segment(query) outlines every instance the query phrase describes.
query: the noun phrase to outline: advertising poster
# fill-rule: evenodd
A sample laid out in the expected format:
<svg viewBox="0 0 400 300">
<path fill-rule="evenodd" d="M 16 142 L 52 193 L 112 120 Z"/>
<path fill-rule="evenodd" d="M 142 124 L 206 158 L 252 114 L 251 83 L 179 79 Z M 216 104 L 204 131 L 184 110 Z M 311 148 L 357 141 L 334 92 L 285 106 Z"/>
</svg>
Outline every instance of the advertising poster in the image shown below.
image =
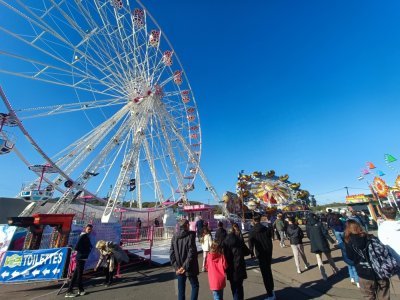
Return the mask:
<svg viewBox="0 0 400 300">
<path fill-rule="evenodd" d="M 10 226 L 5 224 L 1 224 L 0 227 L 0 264 L 2 260 L 4 254 L 8 249 L 12 240 L 14 234 L 17 228 L 18 227 L 12 226 Z"/>
</svg>

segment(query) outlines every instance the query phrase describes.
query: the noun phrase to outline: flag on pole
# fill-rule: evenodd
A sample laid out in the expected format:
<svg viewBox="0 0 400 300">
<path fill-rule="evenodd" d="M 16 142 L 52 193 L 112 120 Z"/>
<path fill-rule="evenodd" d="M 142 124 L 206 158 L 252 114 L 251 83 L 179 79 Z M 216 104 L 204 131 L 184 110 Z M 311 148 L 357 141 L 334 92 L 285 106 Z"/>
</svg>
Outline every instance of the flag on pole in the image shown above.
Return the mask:
<svg viewBox="0 0 400 300">
<path fill-rule="evenodd" d="M 371 173 L 370 172 L 368 169 L 363 169 L 362 173 L 363 175 L 367 175 Z"/>
<path fill-rule="evenodd" d="M 386 162 L 387 163 L 391 163 L 397 161 L 397 159 L 393 156 L 389 154 L 385 154 L 384 157 L 384 158 Z"/>
<path fill-rule="evenodd" d="M 378 176 L 384 176 L 385 174 L 383 171 L 379 170 L 376 172 Z"/>
</svg>

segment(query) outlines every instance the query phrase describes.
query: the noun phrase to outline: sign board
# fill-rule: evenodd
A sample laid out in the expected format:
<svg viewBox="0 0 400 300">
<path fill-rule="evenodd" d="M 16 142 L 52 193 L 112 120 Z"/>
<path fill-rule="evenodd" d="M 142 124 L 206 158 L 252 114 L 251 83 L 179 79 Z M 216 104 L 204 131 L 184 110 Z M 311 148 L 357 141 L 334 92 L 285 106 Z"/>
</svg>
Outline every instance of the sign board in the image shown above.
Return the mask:
<svg viewBox="0 0 400 300">
<path fill-rule="evenodd" d="M 57 280 L 63 278 L 65 265 L 68 260 L 69 248 L 54 248 L 52 249 L 29 250 L 19 251 L 7 251 L 4 256 L 0 269 L 0 283 L 12 283 L 32 281 L 40 281 Z"/>
<path fill-rule="evenodd" d="M 370 198 L 369 198 L 363 194 L 358 194 L 356 195 L 350 195 L 346 197 L 346 204 L 353 204 L 364 203 L 368 203 L 370 202 Z"/>
</svg>

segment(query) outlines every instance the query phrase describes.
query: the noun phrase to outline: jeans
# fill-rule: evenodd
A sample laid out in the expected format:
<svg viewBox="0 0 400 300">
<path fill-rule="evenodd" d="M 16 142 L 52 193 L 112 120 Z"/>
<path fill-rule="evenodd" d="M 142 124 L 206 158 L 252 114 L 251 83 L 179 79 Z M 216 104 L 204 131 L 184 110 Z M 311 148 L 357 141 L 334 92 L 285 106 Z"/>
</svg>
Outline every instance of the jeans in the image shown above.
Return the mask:
<svg viewBox="0 0 400 300">
<path fill-rule="evenodd" d="M 283 231 L 279 231 L 280 239 L 280 245 L 281 247 L 285 246 L 285 232 Z"/>
<path fill-rule="evenodd" d="M 212 291 L 213 293 L 214 300 L 223 300 L 223 291 L 225 290 L 221 289 L 223 290 L 214 290 Z"/>
<path fill-rule="evenodd" d="M 348 258 L 345 247 L 343 239 L 344 237 L 344 233 L 342 232 L 336 232 L 335 230 L 335 236 L 337 240 L 338 244 L 339 249 L 340 248 L 342 253 L 343 261 L 347 264 L 350 278 L 353 278 L 355 282 L 359 282 L 359 278 L 356 270 L 354 264 L 354 262 Z"/>
<path fill-rule="evenodd" d="M 349 265 L 348 266 L 348 270 L 350 278 L 353 278 L 356 283 L 360 282 L 359 281 L 359 278 L 357 272 L 355 268 L 355 266 Z"/>
<path fill-rule="evenodd" d="M 76 262 L 76 266 L 74 271 L 67 291 L 68 293 L 72 293 L 73 291 L 73 287 L 77 281 L 79 292 L 84 291 L 83 287 L 82 278 L 86 261 L 87 260 L 77 260 Z"/>
<path fill-rule="evenodd" d="M 243 280 L 235 281 L 231 280 L 230 282 L 233 299 L 234 300 L 244 300 L 244 295 Z"/>
<path fill-rule="evenodd" d="M 198 277 L 196 276 L 191 276 L 189 277 L 184 274 L 180 275 L 177 275 L 178 283 L 178 299 L 181 300 L 185 300 L 186 280 L 188 278 L 191 285 L 191 300 L 196 300 L 198 299 L 199 289 L 199 284 Z"/>
</svg>

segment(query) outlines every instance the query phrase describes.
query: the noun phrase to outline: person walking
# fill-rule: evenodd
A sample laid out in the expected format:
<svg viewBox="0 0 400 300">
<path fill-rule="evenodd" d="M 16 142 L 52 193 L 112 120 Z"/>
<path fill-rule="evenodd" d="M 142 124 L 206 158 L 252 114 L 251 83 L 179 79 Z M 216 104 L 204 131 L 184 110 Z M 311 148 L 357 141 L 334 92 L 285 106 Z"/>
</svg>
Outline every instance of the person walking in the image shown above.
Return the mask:
<svg viewBox="0 0 400 300">
<path fill-rule="evenodd" d="M 137 229 L 140 230 L 142 225 L 142 222 L 140 218 L 138 218 L 136 224 Z"/>
<path fill-rule="evenodd" d="M 304 252 L 303 242 L 304 234 L 302 230 L 297 224 L 294 217 L 289 217 L 288 220 L 289 224 L 287 228 L 287 235 L 289 239 L 293 254 L 298 275 L 299 274 L 301 274 L 300 261 L 300 257 L 301 257 L 304 263 L 304 269 L 307 271 L 310 265 L 307 260 L 306 256 Z"/>
<path fill-rule="evenodd" d="M 202 272 L 203 272 L 207 271 L 206 266 L 206 262 L 207 256 L 210 250 L 212 242 L 212 237 L 210 232 L 208 228 L 204 226 L 202 236 L 200 240 L 201 245 L 203 253 L 203 259 L 202 268 Z"/>
<path fill-rule="evenodd" d="M 191 300 L 197 300 L 199 291 L 199 280 L 198 282 L 199 269 L 195 236 L 195 232 L 189 231 L 189 222 L 186 218 L 179 221 L 179 232 L 173 235 L 171 242 L 170 253 L 170 260 L 177 276 L 178 284 L 178 300 L 185 300 L 186 281 L 188 278 L 191 285 Z"/>
<path fill-rule="evenodd" d="M 274 282 L 271 268 L 273 247 L 272 240 L 272 229 L 265 226 L 260 223 L 261 219 L 260 215 L 255 215 L 253 218 L 254 225 L 251 231 L 250 231 L 248 240 L 249 248 L 252 257 L 254 257 L 254 251 L 258 260 L 260 269 L 263 279 L 264 284 L 267 294 L 266 300 L 275 300 L 274 286 Z"/>
<path fill-rule="evenodd" d="M 198 219 L 195 224 L 195 228 L 197 233 L 197 237 L 200 243 L 201 236 L 203 231 L 204 225 L 204 221 L 201 216 L 200 214 L 198 217 Z"/>
<path fill-rule="evenodd" d="M 93 229 L 93 225 L 89 224 L 85 226 L 85 227 L 78 240 L 74 249 L 76 252 L 76 266 L 73 273 L 67 292 L 65 296 L 67 298 L 85 295 L 86 293 L 83 287 L 82 277 L 84 270 L 85 264 L 93 247 L 90 240 L 89 236 Z M 73 294 L 73 288 L 76 283 L 78 286 L 78 294 Z"/>
<path fill-rule="evenodd" d="M 336 242 L 331 238 L 326 229 L 319 219 L 315 214 L 310 214 L 308 218 L 306 227 L 307 235 L 310 240 L 311 246 L 311 252 L 316 254 L 317 261 L 319 269 L 321 273 L 323 280 L 327 281 L 327 276 L 325 270 L 322 259 L 322 252 L 326 256 L 332 268 L 333 273 L 336 274 L 338 270 L 331 256 L 331 252 L 328 240 L 332 243 Z"/>
<path fill-rule="evenodd" d="M 399 267 L 400 265 L 400 220 L 396 222 L 396 216 L 397 212 L 394 207 L 383 207 L 381 210 L 386 220 L 382 222 L 378 228 L 378 238 L 383 244 L 387 246 L 391 254 L 396 260 Z"/>
<path fill-rule="evenodd" d="M 247 278 L 246 265 L 244 257 L 251 254 L 240 235 L 241 233 L 237 224 L 233 224 L 231 231 L 227 236 L 223 243 L 224 253 L 228 266 L 226 270 L 227 278 L 230 282 L 233 300 L 244 300 L 244 294 L 243 281 Z"/>
<path fill-rule="evenodd" d="M 207 256 L 206 266 L 208 273 L 208 279 L 210 288 L 213 293 L 214 300 L 223 300 L 223 295 L 224 289 L 226 285 L 225 271 L 227 268 L 227 263 L 225 257 L 223 253 L 223 249 L 220 243 L 216 240 L 212 242 L 209 254 Z"/>
<path fill-rule="evenodd" d="M 348 258 L 344 243 L 344 232 L 346 221 L 341 221 L 343 220 L 339 214 L 333 214 L 331 221 L 331 229 L 332 229 L 336 239 L 337 247 L 340 248 L 342 255 L 343 260 L 346 264 L 348 268 L 349 275 L 351 283 L 357 285 L 358 289 L 360 287 L 359 282 L 359 278 L 353 261 L 352 261 Z"/>
<path fill-rule="evenodd" d="M 275 227 L 278 233 L 279 233 L 280 241 L 280 247 L 284 248 L 286 247 L 285 242 L 285 224 L 283 219 L 283 215 L 280 213 L 279 213 L 275 222 Z"/>
<path fill-rule="evenodd" d="M 366 233 L 363 226 L 355 220 L 348 220 L 346 226 L 344 238 L 347 255 L 354 263 L 359 277 L 359 280 L 364 299 L 375 300 L 390 300 L 390 284 L 389 279 L 378 279 L 368 261 L 368 251 L 367 247 L 371 236 Z"/>
<path fill-rule="evenodd" d="M 227 235 L 227 231 L 225 230 L 223 226 L 223 222 L 219 221 L 218 222 L 218 227 L 215 233 L 215 240 L 221 245 L 224 240 L 225 239 Z"/>
<path fill-rule="evenodd" d="M 103 284 L 107 287 L 111 285 L 113 281 L 114 272 L 115 268 L 116 260 L 114 256 L 114 254 L 112 250 L 113 244 L 112 242 L 107 242 L 103 240 L 99 240 L 96 244 L 96 248 L 100 253 L 99 259 L 97 264 L 94 269 L 95 273 L 98 269 L 98 268 L 102 268 L 105 276 L 105 280 Z"/>
</svg>

